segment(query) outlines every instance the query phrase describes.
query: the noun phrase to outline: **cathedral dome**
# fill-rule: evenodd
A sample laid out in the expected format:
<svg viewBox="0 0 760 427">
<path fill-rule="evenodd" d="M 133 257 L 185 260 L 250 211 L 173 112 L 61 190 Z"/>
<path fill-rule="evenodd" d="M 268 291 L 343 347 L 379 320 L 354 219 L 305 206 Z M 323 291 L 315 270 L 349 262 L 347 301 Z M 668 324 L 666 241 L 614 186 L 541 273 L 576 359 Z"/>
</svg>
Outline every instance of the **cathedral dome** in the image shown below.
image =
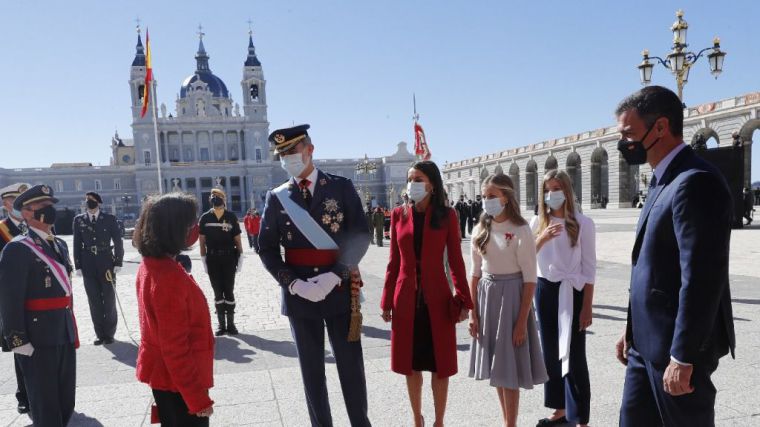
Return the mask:
<svg viewBox="0 0 760 427">
<path fill-rule="evenodd" d="M 195 73 L 185 78 L 180 89 L 180 98 L 185 98 L 194 87 L 194 83 L 199 82 L 205 83 L 208 91 L 211 92 L 213 97 L 229 98 L 229 92 L 224 82 L 217 76 L 210 72 L 195 71 Z"/>
<path fill-rule="evenodd" d="M 199 82 L 205 84 L 207 90 L 211 93 L 213 97 L 229 98 L 229 93 L 227 88 L 223 81 L 212 73 L 209 66 L 209 57 L 205 49 L 203 42 L 203 33 L 199 32 L 200 38 L 199 47 L 195 57 L 197 65 L 195 73 L 184 79 L 180 91 L 180 98 L 184 98 L 193 90 L 199 86 L 195 84 Z"/>
</svg>

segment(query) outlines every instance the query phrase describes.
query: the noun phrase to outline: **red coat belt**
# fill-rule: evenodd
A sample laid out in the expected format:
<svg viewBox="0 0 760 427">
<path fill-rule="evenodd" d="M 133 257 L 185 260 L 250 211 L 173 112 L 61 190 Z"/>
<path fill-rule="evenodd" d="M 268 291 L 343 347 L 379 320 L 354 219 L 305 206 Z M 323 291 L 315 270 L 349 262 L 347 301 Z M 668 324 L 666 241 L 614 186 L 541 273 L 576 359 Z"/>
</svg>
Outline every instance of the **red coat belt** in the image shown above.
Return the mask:
<svg viewBox="0 0 760 427">
<path fill-rule="evenodd" d="M 338 250 L 304 249 L 285 249 L 285 260 L 287 264 L 297 266 L 322 267 L 331 266 L 337 263 L 338 257 Z"/>
</svg>

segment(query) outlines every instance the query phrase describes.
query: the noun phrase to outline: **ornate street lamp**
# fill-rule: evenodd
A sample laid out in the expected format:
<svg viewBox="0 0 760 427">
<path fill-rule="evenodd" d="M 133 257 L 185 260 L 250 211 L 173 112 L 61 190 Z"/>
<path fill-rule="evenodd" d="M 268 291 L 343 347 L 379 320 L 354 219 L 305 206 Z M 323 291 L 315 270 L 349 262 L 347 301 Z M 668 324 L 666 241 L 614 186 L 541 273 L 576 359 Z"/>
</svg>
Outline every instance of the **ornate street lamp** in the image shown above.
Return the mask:
<svg viewBox="0 0 760 427">
<path fill-rule="evenodd" d="M 366 153 L 364 159 L 357 164 L 355 168 L 357 175 L 365 175 L 370 176 L 374 174 L 377 170 L 377 163 L 369 160 Z M 367 204 L 371 203 L 371 195 L 367 186 L 365 186 L 364 189 L 365 201 Z"/>
<path fill-rule="evenodd" d="M 687 36 L 688 24 L 683 18 L 684 13 L 679 9 L 676 13 L 677 21 L 670 27 L 673 34 L 673 44 L 672 51 L 663 59 L 659 57 L 650 57 L 647 48 L 642 52 L 643 60 L 637 67 L 640 73 L 640 80 L 643 85 L 650 85 L 654 64 L 649 60 L 655 60 L 665 67 L 669 69 L 676 79 L 679 99 L 683 100 L 683 86 L 687 83 L 690 69 L 705 52 L 712 50 L 707 56 L 711 73 L 716 79 L 723 69 L 723 64 L 726 53 L 720 49 L 720 39 L 716 36 L 713 41 L 713 46 L 702 49 L 696 54 L 687 50 Z"/>
</svg>

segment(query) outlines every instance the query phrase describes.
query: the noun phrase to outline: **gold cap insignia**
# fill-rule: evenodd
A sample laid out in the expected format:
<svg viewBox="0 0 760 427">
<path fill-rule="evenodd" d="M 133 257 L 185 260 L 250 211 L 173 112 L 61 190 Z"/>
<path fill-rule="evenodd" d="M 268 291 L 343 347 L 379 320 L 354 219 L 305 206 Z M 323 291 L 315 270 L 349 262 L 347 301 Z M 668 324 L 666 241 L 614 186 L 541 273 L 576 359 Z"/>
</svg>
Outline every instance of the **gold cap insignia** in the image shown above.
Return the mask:
<svg viewBox="0 0 760 427">
<path fill-rule="evenodd" d="M 285 139 L 284 135 L 280 134 L 276 134 L 274 137 L 275 142 L 279 144 L 279 143 L 283 143 L 285 140 Z"/>
<path fill-rule="evenodd" d="M 24 184 L 22 184 L 22 185 L 18 187 L 18 192 L 21 193 L 25 192 L 28 188 L 28 186 Z"/>
<path fill-rule="evenodd" d="M 43 185 L 41 188 L 42 193 L 48 195 L 50 192 L 50 190 L 48 186 Z"/>
</svg>

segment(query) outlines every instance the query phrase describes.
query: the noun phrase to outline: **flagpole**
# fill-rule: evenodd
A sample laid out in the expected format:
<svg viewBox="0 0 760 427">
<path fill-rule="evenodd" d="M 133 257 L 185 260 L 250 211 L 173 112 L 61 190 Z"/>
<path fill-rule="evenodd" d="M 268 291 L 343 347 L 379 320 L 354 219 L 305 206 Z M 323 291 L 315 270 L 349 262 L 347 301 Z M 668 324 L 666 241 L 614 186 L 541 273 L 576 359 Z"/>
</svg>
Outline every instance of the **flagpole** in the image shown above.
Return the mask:
<svg viewBox="0 0 760 427">
<path fill-rule="evenodd" d="M 161 156 L 159 142 L 159 138 L 157 122 L 156 94 L 156 89 L 155 78 L 153 78 L 151 82 L 152 87 L 152 91 L 153 115 L 153 121 L 154 133 L 156 148 L 156 160 L 158 180 L 158 186 L 159 194 L 163 194 L 163 184 L 161 168 Z"/>
</svg>

